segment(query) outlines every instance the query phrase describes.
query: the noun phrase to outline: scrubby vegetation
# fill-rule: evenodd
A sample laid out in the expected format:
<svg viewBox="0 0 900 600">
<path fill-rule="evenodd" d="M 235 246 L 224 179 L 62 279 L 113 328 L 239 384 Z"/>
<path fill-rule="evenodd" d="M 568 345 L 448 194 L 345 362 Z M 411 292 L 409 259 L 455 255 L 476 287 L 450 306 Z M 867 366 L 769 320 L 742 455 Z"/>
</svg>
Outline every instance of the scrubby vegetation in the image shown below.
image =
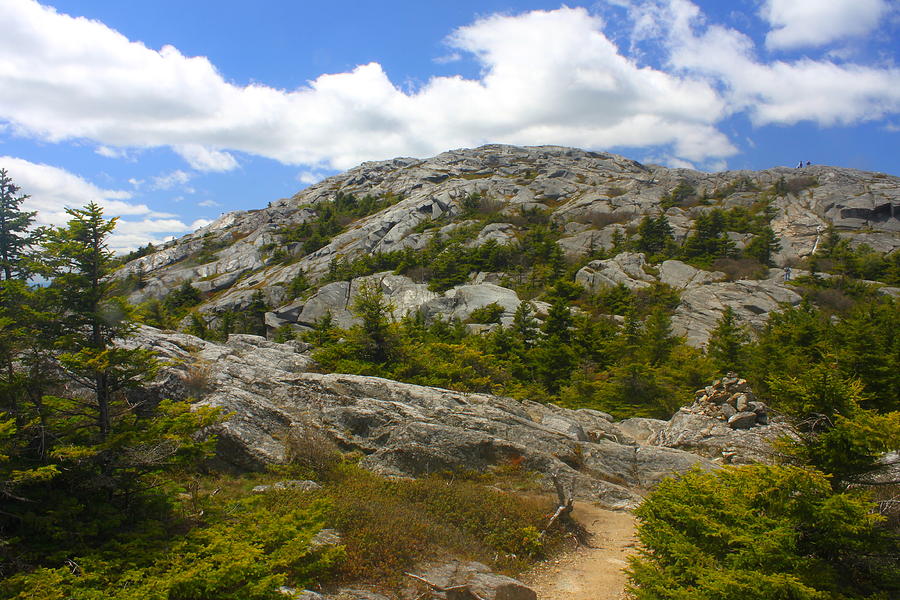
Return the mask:
<svg viewBox="0 0 900 600">
<path fill-rule="evenodd" d="M 596 408 L 622 415 L 668 416 L 690 393 L 714 374 L 711 361 L 672 334 L 668 316 L 678 297 L 662 285 L 638 294 L 622 287 L 600 296 L 584 295 L 580 287 L 561 282 L 550 291 L 551 306 L 540 327 L 530 303 L 522 303 L 507 326 L 497 326 L 489 335 L 471 334 L 463 323 L 436 319 L 427 324 L 421 315 L 410 315 L 394 323 L 390 318 L 392 309 L 376 286 L 363 286 L 352 307 L 363 323 L 347 331 L 339 331 L 329 323 L 322 323 L 308 338 L 320 347 L 314 356 L 324 370 L 372 375 L 466 391 L 492 392 L 524 398 L 558 401 L 567 406 Z M 494 322 L 502 316 L 502 307 L 490 305 L 472 318 L 473 322 Z M 609 316 L 609 312 L 628 315 L 622 328 Z M 570 303 L 577 300 L 584 308 L 578 315 L 570 312 Z"/>
<path fill-rule="evenodd" d="M 212 471 L 209 462 L 217 440 L 203 432 L 229 416 L 209 407 L 192 409 L 187 401 L 149 404 L 125 393 L 155 375 L 160 363 L 146 350 L 116 346 L 134 332 L 132 310 L 116 293 L 119 289 L 109 275 L 116 264 L 105 243 L 115 224 L 95 205 L 69 211 L 69 226 L 46 231 L 29 227 L 35 214 L 20 211 L 16 189 L 0 171 L 2 223 L 21 225 L 0 230 L 0 246 L 7 249 L 0 267 L 0 457 L 0 598 L 53 600 L 138 599 L 272 599 L 284 597 L 279 586 L 312 586 L 320 582 L 365 579 L 390 585 L 422 559 L 450 553 L 487 562 L 501 570 L 518 571 L 556 544 L 555 533 L 540 537 L 538 528 L 546 525 L 546 505 L 504 492 L 499 487 L 531 487 L 531 476 L 514 463 L 496 473 L 455 473 L 412 481 L 386 480 L 356 466 L 357 456 L 343 456 L 312 431 L 288 441 L 291 462 L 265 474 L 239 475 Z M 199 302 L 197 290 L 185 282 L 155 308 L 167 320 Z M 298 478 L 313 478 L 322 485 L 318 490 L 278 489 L 252 494 L 253 486 Z M 325 527 L 337 527 L 344 538 L 337 544 L 313 544 L 313 537 Z M 37 271 L 49 280 L 45 286 L 30 286 L 26 278 Z M 260 312 L 252 307 L 243 316 L 254 323 Z M 365 335 L 375 340 L 386 333 L 369 328 Z M 144 318 L 152 318 L 153 307 L 145 306 Z M 383 358 L 375 344 L 370 358 Z"/>
<path fill-rule="evenodd" d="M 810 365 L 795 364 L 793 373 L 775 369 L 768 379 L 771 401 L 797 421 L 800 439 L 780 441 L 783 465 L 730 467 L 714 472 L 695 471 L 662 483 L 636 512 L 643 549 L 631 564 L 632 592 L 637 599 L 680 598 L 888 598 L 900 593 L 900 577 L 896 568 L 900 555 L 900 533 L 896 503 L 891 497 L 900 482 L 873 476 L 885 470 L 880 460 L 885 453 L 900 448 L 900 414 L 897 410 L 896 389 L 880 395 L 881 381 L 860 372 L 845 376 L 849 364 L 833 355 L 819 356 L 813 350 Z M 808 341 L 822 343 L 822 338 L 814 334 Z M 787 318 L 805 318 L 797 313 Z"/>
<path fill-rule="evenodd" d="M 825 473 L 799 467 L 754 465 L 709 472 L 693 471 L 681 477 L 664 481 L 635 513 L 640 520 L 639 537 L 643 546 L 638 558 L 631 563 L 632 593 L 638 600 L 739 598 L 750 600 L 791 599 L 891 598 L 900 588 L 896 570 L 897 540 L 883 525 L 885 519 L 871 512 L 871 502 L 864 493 L 833 490 Z"/>
<path fill-rule="evenodd" d="M 326 277 L 314 282 L 302 271 L 284 287 L 288 298 L 302 297 L 324 284 L 393 269 L 441 291 L 466 282 L 475 271 L 504 272 L 504 283 L 526 299 L 512 315 L 495 302 L 473 312 L 468 323 L 410 314 L 397 319 L 377 286 L 363 285 L 351 306 L 361 324 L 342 331 L 326 316 L 307 335 L 321 369 L 602 410 L 619 417 L 667 417 L 717 374 L 739 371 L 774 409 L 795 419 L 802 436 L 779 447 L 783 464 L 691 473 L 663 483 L 638 511 L 643 549 L 631 566 L 635 598 L 887 598 L 899 593 L 896 501 L 865 493 L 884 453 L 900 447 L 900 309 L 860 279 L 900 283 L 897 253 L 886 256 L 827 231 L 806 266 L 814 273 L 793 283 L 806 302 L 772 314 L 763 331 L 752 332 L 729 310 L 722 315 L 705 350 L 694 349 L 672 333 L 671 320 L 678 292 L 659 283 L 635 292 L 620 284 L 591 294 L 573 280 L 583 263 L 627 250 L 645 252 L 654 263 L 671 257 L 737 274 L 764 273 L 779 245 L 771 227 L 773 194 L 800 194 L 817 181 L 795 177 L 761 193 L 747 180 L 706 194 L 682 182 L 662 199 L 663 206 L 697 209 L 694 230 L 678 245 L 665 214 L 648 216 L 581 261 L 566 260 L 558 243 L 562 228 L 540 209 L 501 215 L 503 204 L 474 194 L 463 201 L 458 221 L 423 221 L 413 234 L 443 229 L 422 251 L 405 250 L 334 260 Z M 424 557 L 449 554 L 479 560 L 513 573 L 552 551 L 558 539 L 540 535 L 547 505 L 504 490 L 531 488 L 534 479 L 514 460 L 492 473 L 443 473 L 415 480 L 384 479 L 358 467 L 358 456 L 341 454 L 311 428 L 287 440 L 290 461 L 265 473 L 224 474 L 209 466 L 215 438 L 200 434 L 229 415 L 168 400 L 152 407 L 130 400 L 126 392 L 152 377 L 160 365 L 146 350 L 123 350 L 113 343 L 131 335 L 136 320 L 167 329 L 188 322 L 188 332 L 213 340 L 238 332 L 265 334 L 263 293 L 256 290 L 244 311 L 217 314 L 214 326 L 193 310 L 205 298 L 189 281 L 135 311 L 120 296 L 144 283 L 141 274 L 117 281 L 108 277 L 117 263 L 104 245 L 113 225 L 95 204 L 72 212 L 69 226 L 48 231 L 30 227 L 34 215 L 18 210 L 17 188 L 1 173 L 7 229 L 0 229 L 0 570 L 0 596 L 21 599 L 271 599 L 284 597 L 277 588 L 366 580 L 395 586 L 402 573 Z M 307 222 L 280 230 L 283 242 L 300 244 L 296 255 L 271 247 L 269 260 L 287 261 L 320 248 L 356 219 L 385 208 L 397 199 L 342 195 L 314 206 Z M 485 223 L 513 222 L 517 235 L 509 244 L 473 243 Z M 322 487 L 311 491 L 289 488 L 252 493 L 253 487 L 287 479 L 315 479 Z M 758 194 L 755 204 L 725 210 L 714 201 L 737 190 Z M 190 261 L 214 260 L 224 243 L 208 238 Z M 341 531 L 338 544 L 311 543 L 324 527 Z M 740 251 L 729 232 L 750 236 Z M 49 281 L 43 288 L 28 284 L 34 273 Z"/>
<path fill-rule="evenodd" d="M 279 230 L 283 244 L 300 243 L 302 251 L 297 256 L 306 255 L 328 244 L 332 237 L 343 230 L 346 226 L 355 220 L 379 211 L 399 201 L 398 197 L 389 197 L 380 199 L 367 195 L 358 200 L 354 195 L 338 192 L 334 200 L 322 201 L 313 206 L 314 217 L 301 223 L 284 227 Z M 286 254 L 281 258 L 287 258 Z"/>
</svg>

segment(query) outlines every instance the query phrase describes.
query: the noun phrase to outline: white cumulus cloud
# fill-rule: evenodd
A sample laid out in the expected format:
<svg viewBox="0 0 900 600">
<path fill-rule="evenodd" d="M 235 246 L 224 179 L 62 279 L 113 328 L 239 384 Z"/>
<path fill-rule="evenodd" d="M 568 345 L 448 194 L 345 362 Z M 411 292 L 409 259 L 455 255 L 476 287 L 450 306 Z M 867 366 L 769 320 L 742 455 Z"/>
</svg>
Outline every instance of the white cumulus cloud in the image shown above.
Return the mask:
<svg viewBox="0 0 900 600">
<path fill-rule="evenodd" d="M 300 181 L 312 181 L 321 169 L 347 169 L 365 160 L 430 155 L 451 148 L 494 142 L 518 144 L 561 144 L 588 148 L 635 147 L 710 168 L 737 151 L 718 125 L 734 113 L 745 113 L 757 124 L 790 124 L 805 120 L 825 126 L 875 120 L 900 112 L 900 70 L 819 59 L 768 62 L 759 58 L 753 41 L 740 31 L 706 23 L 703 13 L 689 0 L 607 0 L 630 11 L 637 40 L 659 44 L 666 68 L 644 67 L 607 37 L 604 19 L 580 7 L 483 17 L 447 37 L 447 56 L 473 57 L 481 66 L 478 77 L 434 76 L 415 89 L 400 89 L 378 63 L 369 63 L 341 73 L 324 74 L 291 91 L 256 84 L 241 86 L 226 81 L 206 57 L 187 57 L 174 47 L 149 48 L 96 21 L 65 15 L 31 0 L 3 0 L 0 4 L 4 33 L 0 40 L 0 116 L 12 132 L 44 140 L 88 139 L 107 149 L 171 146 L 196 171 L 227 171 L 240 166 L 231 152 L 238 151 L 308 168 Z M 761 13 L 772 25 L 769 46 L 814 45 L 871 30 L 886 13 L 885 0 L 852 0 L 853 14 L 848 13 L 849 0 L 766 0 Z M 149 184 L 158 190 L 185 184 L 191 176 L 181 169 Z M 822 35 L 812 40 L 812 28 Z"/>
<path fill-rule="evenodd" d="M 232 155 L 226 152 L 211 149 L 198 144 L 185 144 L 174 147 L 177 153 L 188 162 L 191 167 L 199 171 L 223 172 L 232 170 L 238 167 L 238 162 Z"/>
<path fill-rule="evenodd" d="M 152 178 L 152 182 L 151 187 L 156 190 L 168 190 L 185 184 L 189 182 L 192 175 L 182 170 L 176 170 L 171 172 Z"/>
<path fill-rule="evenodd" d="M 889 7 L 885 0 L 766 0 L 759 13 L 774 28 L 766 35 L 766 46 L 771 49 L 791 49 L 801 47 L 816 47 L 849 37 L 864 35 L 876 28 L 882 18 L 887 14 Z"/>
<path fill-rule="evenodd" d="M 326 173 L 316 170 L 303 170 L 295 177 L 301 184 L 311 185 L 323 180 L 328 176 Z"/>
<path fill-rule="evenodd" d="M 0 6 L 5 32 L 0 41 L 0 117 L 10 122 L 16 132 L 46 140 L 89 139 L 108 147 L 139 147 L 170 146 L 197 170 L 227 170 L 238 165 L 228 149 L 269 157 L 288 164 L 319 165 L 343 169 L 365 160 L 405 155 L 427 155 L 453 147 L 476 145 L 487 141 L 529 144 L 557 143 L 588 147 L 673 145 L 677 155 L 693 161 L 730 155 L 735 149 L 715 125 L 726 109 L 714 90 L 702 79 L 667 73 L 633 63 L 604 35 L 602 20 L 580 7 L 483 18 L 448 37 L 449 56 L 467 54 L 482 62 L 480 78 L 433 77 L 417 90 L 401 91 L 376 62 L 341 73 L 321 75 L 299 89 L 287 91 L 259 85 L 238 86 L 225 81 L 206 57 L 187 57 L 171 45 L 156 50 L 129 39 L 100 22 L 66 15 L 31 0 L 5 0 Z"/>
<path fill-rule="evenodd" d="M 93 201 L 102 206 L 107 217 L 121 216 L 110 239 L 110 247 L 116 251 L 130 251 L 149 242 L 158 243 L 163 239 L 159 233 L 176 234 L 186 233 L 193 230 L 171 214 L 155 211 L 145 205 L 130 202 L 132 195 L 130 191 L 104 189 L 75 174 L 51 165 L 35 163 L 17 157 L 1 156 L 0 168 L 5 168 L 15 183 L 22 188 L 22 192 L 31 196 L 22 205 L 23 210 L 37 211 L 36 222 L 41 225 L 64 226 L 71 217 L 65 212 L 65 208 L 80 208 Z"/>
<path fill-rule="evenodd" d="M 655 3 L 653 11 L 659 30 L 663 32 L 671 66 L 680 72 L 707 77 L 719 84 L 730 111 L 747 113 L 755 124 L 794 124 L 801 121 L 809 121 L 824 126 L 872 121 L 900 112 L 900 69 L 893 67 L 875 67 L 806 58 L 794 61 L 765 62 L 759 59 L 753 41 L 741 32 L 718 25 L 705 26 L 703 15 L 697 6 L 687 0 L 669 0 Z"/>
</svg>

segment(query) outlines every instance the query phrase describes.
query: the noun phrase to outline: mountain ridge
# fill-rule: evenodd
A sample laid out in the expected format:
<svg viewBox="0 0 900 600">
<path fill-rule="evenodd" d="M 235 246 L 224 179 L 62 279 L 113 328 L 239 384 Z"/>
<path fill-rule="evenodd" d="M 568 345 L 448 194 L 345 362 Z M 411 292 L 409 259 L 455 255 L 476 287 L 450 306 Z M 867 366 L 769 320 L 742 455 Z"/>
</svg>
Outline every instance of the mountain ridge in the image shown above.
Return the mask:
<svg viewBox="0 0 900 600">
<path fill-rule="evenodd" d="M 167 244 L 164 248 L 126 263 L 118 276 L 140 278 L 140 286 L 129 294 L 133 303 L 161 298 L 186 281 L 205 296 L 197 309 L 212 325 L 223 312 L 246 310 L 258 290 L 273 313 L 283 313 L 294 300 L 286 290 L 302 272 L 313 284 L 327 278 L 335 263 L 406 249 L 421 252 L 433 238 L 448 235 L 460 227 L 481 227 L 465 243 L 515 243 L 527 228 L 512 222 L 527 214 L 540 214 L 559 231 L 557 242 L 570 262 L 582 260 L 597 248 L 610 248 L 616 236 L 633 234 L 645 216 L 666 217 L 675 243 L 683 243 L 696 225 L 697 217 L 715 208 L 755 210 L 764 194 L 776 213 L 770 223 L 782 246 L 772 258 L 774 267 L 794 266 L 813 252 L 829 226 L 849 238 L 852 245 L 866 244 L 884 254 L 900 247 L 900 178 L 884 174 L 818 165 L 796 169 L 777 167 L 761 171 L 730 171 L 711 173 L 643 164 L 618 155 L 556 146 L 527 147 L 488 145 L 473 149 L 452 150 L 427 159 L 403 158 L 369 162 L 305 188 L 290 198 L 272 202 L 265 208 L 227 213 L 202 229 Z M 385 206 L 346 223 L 317 249 L 291 240 L 288 233 L 317 219 L 317 208 L 344 196 L 375 198 Z M 471 223 L 463 204 L 474 196 L 496 213 L 487 221 Z M 738 249 L 747 244 L 751 235 L 730 231 L 729 237 Z M 769 279 L 784 278 L 776 270 Z"/>
</svg>

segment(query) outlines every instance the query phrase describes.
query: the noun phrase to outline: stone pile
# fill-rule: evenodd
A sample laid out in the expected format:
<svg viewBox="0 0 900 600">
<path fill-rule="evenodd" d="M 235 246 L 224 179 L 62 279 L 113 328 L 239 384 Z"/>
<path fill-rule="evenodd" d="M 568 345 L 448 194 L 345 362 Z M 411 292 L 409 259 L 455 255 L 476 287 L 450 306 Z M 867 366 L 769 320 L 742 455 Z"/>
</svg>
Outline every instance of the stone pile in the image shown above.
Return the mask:
<svg viewBox="0 0 900 600">
<path fill-rule="evenodd" d="M 724 421 L 733 429 L 748 429 L 755 426 L 764 426 L 769 424 L 769 408 L 762 402 L 757 400 L 746 380 L 738 377 L 733 373 L 729 373 L 724 377 L 715 381 L 710 385 L 695 392 L 695 401 L 687 410 L 695 414 L 699 414 Z"/>
</svg>

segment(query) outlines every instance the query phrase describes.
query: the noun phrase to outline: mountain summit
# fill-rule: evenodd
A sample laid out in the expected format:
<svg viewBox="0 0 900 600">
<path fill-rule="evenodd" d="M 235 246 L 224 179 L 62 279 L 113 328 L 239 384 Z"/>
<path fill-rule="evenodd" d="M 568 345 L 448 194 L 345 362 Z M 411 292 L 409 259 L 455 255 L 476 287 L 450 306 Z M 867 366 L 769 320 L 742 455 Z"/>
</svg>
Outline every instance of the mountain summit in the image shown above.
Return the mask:
<svg viewBox="0 0 900 600">
<path fill-rule="evenodd" d="M 488 145 L 473 149 L 452 150 L 428 159 L 401 158 L 366 163 L 261 208 L 224 214 L 214 222 L 159 249 L 143 249 L 119 271 L 133 302 L 160 300 L 187 282 L 198 293 L 196 310 L 211 327 L 227 315 L 265 308 L 269 333 L 286 325 L 308 326 L 326 313 L 347 320 L 353 279 L 393 270 L 393 278 L 379 280 L 400 314 L 413 309 L 464 317 L 485 304 L 500 303 L 509 318 L 522 296 L 540 295 L 539 285 L 523 292 L 524 284 L 542 265 L 563 258 L 568 266 L 582 266 L 575 280 L 589 288 L 622 284 L 636 289 L 659 281 L 684 291 L 674 325 L 691 343 L 702 344 L 721 309 L 731 304 L 753 323 L 783 302 L 796 303 L 800 297 L 784 286 L 784 267 L 797 267 L 828 237 L 842 236 L 850 245 L 886 255 L 900 245 L 900 177 L 829 166 L 707 173 L 639 163 L 617 155 L 555 146 L 526 147 Z M 519 260 L 471 262 L 471 248 L 512 248 Z M 550 241 L 553 246 L 527 259 L 528 245 Z"/>
</svg>

